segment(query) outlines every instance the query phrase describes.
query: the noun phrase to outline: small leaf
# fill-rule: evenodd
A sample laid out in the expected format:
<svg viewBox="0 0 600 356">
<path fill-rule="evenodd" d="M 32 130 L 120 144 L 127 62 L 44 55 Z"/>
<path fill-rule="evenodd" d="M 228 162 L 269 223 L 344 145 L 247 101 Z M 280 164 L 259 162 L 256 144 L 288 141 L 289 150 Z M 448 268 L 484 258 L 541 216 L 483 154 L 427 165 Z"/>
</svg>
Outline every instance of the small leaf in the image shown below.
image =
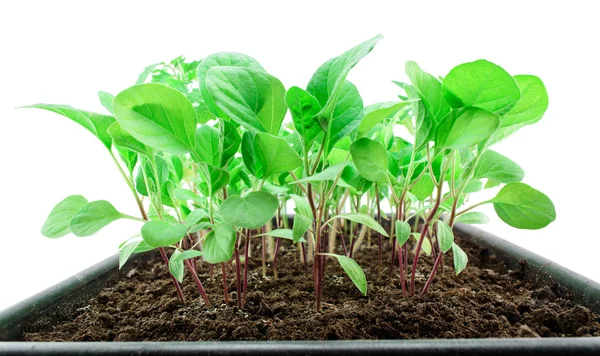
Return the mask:
<svg viewBox="0 0 600 356">
<path fill-rule="evenodd" d="M 295 244 L 297 242 L 306 242 L 306 240 L 301 237 L 298 241 L 295 241 L 294 240 L 293 231 L 289 229 L 277 229 L 261 234 L 254 235 L 255 237 L 264 236 L 268 236 L 282 238 L 294 241 Z"/>
<path fill-rule="evenodd" d="M 184 272 L 184 264 L 182 259 L 177 259 L 178 255 L 181 253 L 177 250 L 175 250 L 171 256 L 168 264 L 170 272 L 179 282 L 183 282 Z"/>
<path fill-rule="evenodd" d="M 104 107 L 108 110 L 111 115 L 114 115 L 114 112 L 112 104 L 114 97 L 112 94 L 102 91 L 99 91 L 98 94 L 99 99 L 103 107 Z"/>
<path fill-rule="evenodd" d="M 451 227 L 443 221 L 437 221 L 437 235 L 439 243 L 440 248 L 443 253 L 447 252 L 451 249 L 454 242 L 454 235 Z"/>
<path fill-rule="evenodd" d="M 116 210 L 108 201 L 102 200 L 98 200 L 89 203 L 85 205 L 75 213 L 70 222 L 69 227 L 73 234 L 79 237 L 89 236 L 94 234 L 104 227 L 114 221 L 124 217 L 121 213 Z"/>
<path fill-rule="evenodd" d="M 186 217 L 184 225 L 189 229 L 193 226 L 197 224 L 201 221 L 204 220 L 208 222 L 209 220 L 208 214 L 202 209 L 197 209 L 195 210 L 194 210 Z"/>
<path fill-rule="evenodd" d="M 500 124 L 500 120 L 498 116 L 490 112 L 483 109 L 472 107 L 468 107 L 452 111 L 441 121 L 437 129 L 437 133 L 435 142 L 438 147 L 452 149 L 459 149 L 468 148 L 476 145 L 488 138 L 496 131 Z"/>
<path fill-rule="evenodd" d="M 423 240 L 421 247 L 422 252 L 426 254 L 428 256 L 430 256 L 432 251 L 432 248 L 430 240 L 426 237 Z M 421 235 L 419 234 L 421 233 L 411 233 L 411 234 L 417 243 L 419 240 Z"/>
<path fill-rule="evenodd" d="M 310 147 L 317 136 L 319 134 L 323 131 L 316 117 L 322 108 L 316 98 L 306 91 L 295 86 L 288 89 L 285 97 L 286 103 L 292 115 L 292 120 L 295 128 L 302 138 L 306 147 Z"/>
<path fill-rule="evenodd" d="M 346 256 L 334 254 L 324 253 L 320 254 L 329 256 L 336 257 L 341 266 L 354 284 L 359 290 L 362 294 L 366 296 L 367 292 L 367 282 L 366 277 L 363 271 L 359 265 L 351 258 Z"/>
<path fill-rule="evenodd" d="M 398 246 L 401 247 L 409 240 L 411 233 L 411 225 L 406 222 L 400 220 L 396 220 L 395 224 L 396 232 L 396 238 Z"/>
<path fill-rule="evenodd" d="M 346 213 L 342 214 L 336 215 L 330 219 L 340 218 L 356 222 L 364 225 L 374 230 L 387 237 L 389 237 L 388 233 L 381 226 L 378 222 L 368 215 L 360 213 Z"/>
<path fill-rule="evenodd" d="M 294 217 L 293 229 L 292 230 L 293 234 L 292 235 L 292 239 L 294 243 L 300 242 L 304 242 L 304 235 L 308 230 L 312 224 L 312 218 L 307 217 L 297 213 Z"/>
<path fill-rule="evenodd" d="M 488 217 L 484 214 L 480 212 L 466 212 L 466 213 L 459 215 L 455 220 L 455 222 L 459 223 L 472 224 L 487 224 L 489 221 Z"/>
<path fill-rule="evenodd" d="M 386 149 L 381 143 L 367 138 L 361 138 L 353 143 L 350 147 L 350 151 L 353 161 L 361 176 L 370 181 L 375 182 L 384 183 L 388 181 L 387 176 L 387 170 L 388 162 Z"/>
<path fill-rule="evenodd" d="M 183 239 L 188 230 L 185 225 L 177 223 L 172 223 L 162 220 L 156 220 L 154 221 L 150 221 L 145 223 L 141 230 L 143 240 L 149 245 L 155 247 L 161 247 L 173 245 Z"/>
<path fill-rule="evenodd" d="M 221 141 L 219 131 L 213 127 L 205 124 L 198 127 L 195 134 L 195 143 L 194 156 L 200 161 L 214 166 L 219 167 L 221 163 L 221 146 L 220 148 Z"/>
<path fill-rule="evenodd" d="M 454 267 L 456 275 L 460 274 L 466 267 L 466 266 L 468 262 L 468 257 L 466 253 L 457 245 L 454 242 L 452 245 L 453 258 L 454 262 Z"/>
<path fill-rule="evenodd" d="M 554 206 L 552 202 L 546 195 L 523 183 L 513 182 L 504 186 L 492 200 L 497 215 L 506 223 L 511 226 L 521 229 L 540 229 L 546 226 L 556 219 L 556 214 Z"/>
<path fill-rule="evenodd" d="M 385 119 L 393 117 L 400 110 L 412 103 L 410 102 L 386 102 L 370 105 L 364 108 L 363 113 L 363 117 L 358 127 L 357 137 L 359 138 L 367 135 L 374 127 Z"/>
<path fill-rule="evenodd" d="M 272 218 L 276 211 L 278 206 L 278 201 L 274 196 L 268 193 L 259 191 L 260 192 L 249 192 L 245 197 L 237 196 L 231 196 L 220 205 L 220 212 L 222 217 L 225 221 L 233 226 L 251 229 L 259 228 L 268 222 Z"/>
<path fill-rule="evenodd" d="M 414 185 L 409 191 L 414 194 L 418 200 L 423 201 L 429 197 L 430 197 L 434 190 L 435 185 L 429 173 L 425 173 Z"/>
<path fill-rule="evenodd" d="M 208 262 L 214 264 L 229 261 L 233 255 L 236 239 L 236 232 L 229 224 L 220 224 L 213 228 L 206 236 L 203 247 L 204 259 Z"/>
<path fill-rule="evenodd" d="M 302 165 L 302 160 L 296 152 L 291 147 L 285 139 L 271 135 L 267 133 L 256 133 L 254 140 L 254 152 L 262 167 L 262 176 L 256 176 L 259 178 L 266 178 L 275 174 L 291 172 Z"/>
<path fill-rule="evenodd" d="M 474 175 L 473 179 L 484 178 L 493 179 L 502 183 L 518 182 L 522 180 L 525 174 L 522 168 L 518 164 L 506 157 L 498 153 L 491 150 L 486 150 L 482 155 L 475 169 Z"/>
<path fill-rule="evenodd" d="M 42 235 L 49 238 L 56 238 L 64 236 L 70 233 L 69 224 L 72 218 L 76 213 L 79 210 L 89 202 L 82 195 L 71 195 L 60 202 L 53 208 L 43 225 L 41 231 Z"/>
<path fill-rule="evenodd" d="M 154 248 L 146 244 L 143 240 L 138 237 L 138 238 L 131 239 L 121 246 L 119 252 L 119 269 L 121 269 L 129 259 L 132 254 L 136 253 L 140 253 L 152 250 Z"/>
<path fill-rule="evenodd" d="M 307 182 L 328 181 L 333 181 L 339 176 L 341 171 L 348 165 L 348 162 L 345 162 L 329 167 L 318 173 L 311 176 L 300 179 L 293 183 Z"/>
</svg>

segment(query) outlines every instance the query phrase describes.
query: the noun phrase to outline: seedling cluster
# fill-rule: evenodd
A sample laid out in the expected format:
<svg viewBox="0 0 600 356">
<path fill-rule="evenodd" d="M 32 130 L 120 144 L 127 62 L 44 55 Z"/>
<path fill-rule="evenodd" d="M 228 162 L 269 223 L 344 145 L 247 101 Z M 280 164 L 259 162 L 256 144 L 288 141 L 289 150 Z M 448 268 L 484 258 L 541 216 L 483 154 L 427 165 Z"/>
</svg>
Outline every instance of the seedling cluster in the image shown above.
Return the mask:
<svg viewBox="0 0 600 356">
<path fill-rule="evenodd" d="M 228 272 L 235 274 L 238 307 L 244 307 L 248 286 L 248 263 L 253 244 L 262 244 L 263 275 L 267 275 L 267 261 L 272 262 L 275 279 L 277 275 L 277 256 L 283 238 L 298 246 L 298 260 L 314 280 L 316 307 L 320 311 L 326 260 L 336 260 L 363 295 L 367 293 L 367 279 L 353 257 L 373 236 L 379 252 L 379 268 L 389 268 L 390 279 L 397 265 L 403 295 L 425 294 L 443 263 L 443 254 L 452 253 L 456 275 L 466 268 L 467 256 L 454 240 L 453 225 L 458 222 L 473 224 L 488 222 L 485 215 L 471 210 L 483 204 L 493 204 L 498 217 L 516 229 L 542 229 L 556 218 L 554 206 L 546 195 L 521 182 L 525 174 L 517 163 L 489 148 L 521 128 L 539 121 L 547 108 L 548 97 L 541 79 L 531 75 L 511 75 L 494 63 L 482 59 L 457 66 L 442 78 L 426 73 L 414 62 L 405 63 L 409 82 L 396 82 L 400 94 L 398 100 L 365 106 L 357 89 L 346 77 L 351 69 L 374 48 L 382 36 L 377 36 L 328 61 L 316 70 L 305 89 L 295 86 L 287 88 L 253 58 L 239 53 L 215 53 L 199 61 L 187 62 L 183 57 L 147 67 L 134 85 L 113 96 L 101 91 L 99 97 L 108 114 L 94 113 L 63 105 L 40 104 L 29 106 L 53 111 L 73 120 L 95 135 L 114 161 L 139 208 L 139 217 L 122 213 L 106 200 L 90 201 L 80 195 L 69 196 L 55 206 L 41 230 L 44 236 L 55 238 L 67 235 L 90 236 L 117 219 L 140 220 L 140 233 L 124 241 L 119 248 L 121 267 L 135 253 L 157 249 L 171 272 L 173 283 L 181 301 L 185 303 L 180 285 L 187 269 L 206 305 L 211 304 L 196 270 L 201 259 L 203 268 L 221 268 L 225 302 L 229 304 Z M 434 262 L 426 283 L 416 291 L 415 274 L 422 254 L 430 255 Z M 495 198 L 471 204 L 472 193 L 501 186 Z M 392 258 L 383 265 L 383 248 L 391 245 Z M 288 208 L 293 208 L 293 222 L 288 226 Z M 379 225 L 391 216 L 388 231 Z"/>
</svg>

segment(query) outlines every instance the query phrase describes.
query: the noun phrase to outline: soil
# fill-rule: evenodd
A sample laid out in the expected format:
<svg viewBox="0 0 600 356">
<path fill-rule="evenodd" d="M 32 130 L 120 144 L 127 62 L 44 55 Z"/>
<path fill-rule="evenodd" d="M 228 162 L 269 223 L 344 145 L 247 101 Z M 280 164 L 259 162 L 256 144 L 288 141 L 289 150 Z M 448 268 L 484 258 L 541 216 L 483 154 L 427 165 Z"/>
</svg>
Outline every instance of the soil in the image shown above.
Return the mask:
<svg viewBox="0 0 600 356">
<path fill-rule="evenodd" d="M 300 340 L 474 338 L 600 336 L 600 317 L 584 306 L 573 303 L 569 295 L 557 286 L 537 286 L 523 279 L 521 272 L 507 270 L 488 249 L 473 246 L 466 240 L 459 243 L 469 255 L 469 266 L 458 276 L 454 275 L 451 256 L 445 256 L 443 273 L 439 273 L 426 296 L 403 297 L 399 282 L 399 273 L 397 265 L 390 281 L 387 271 L 391 250 L 388 246 L 381 273 L 378 268 L 377 246 L 363 249 L 355 258 L 365 271 L 368 281 L 368 295 L 362 296 L 335 260 L 327 260 L 322 312 L 316 312 L 312 278 L 306 276 L 296 248 L 283 242 L 278 259 L 278 279 L 274 278 L 270 262 L 266 278 L 262 277 L 260 250 L 253 251 L 246 306 L 242 309 L 235 307 L 236 287 L 233 271 L 228 272 L 230 305 L 225 305 L 220 268 L 215 268 L 211 279 L 208 265 L 198 262 L 198 271 L 210 298 L 211 307 L 205 306 L 188 272 L 182 285 L 187 305 L 180 304 L 166 269 L 157 251 L 150 252 L 150 258 L 140 258 L 119 274 L 119 279 L 111 283 L 87 304 L 57 322 L 29 327 L 22 339 L 32 341 L 181 341 L 236 340 Z M 416 290 L 420 291 L 431 269 L 432 257 L 422 256 Z"/>
</svg>

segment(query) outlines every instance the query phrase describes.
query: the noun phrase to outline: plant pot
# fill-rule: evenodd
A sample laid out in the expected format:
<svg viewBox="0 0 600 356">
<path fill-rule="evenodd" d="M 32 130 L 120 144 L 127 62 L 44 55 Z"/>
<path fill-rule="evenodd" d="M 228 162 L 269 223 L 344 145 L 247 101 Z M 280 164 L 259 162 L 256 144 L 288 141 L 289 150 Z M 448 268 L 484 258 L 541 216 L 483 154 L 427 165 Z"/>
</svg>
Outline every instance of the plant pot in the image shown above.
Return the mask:
<svg viewBox="0 0 600 356">
<path fill-rule="evenodd" d="M 193 354 L 202 353 L 224 355 L 242 354 L 249 355 L 282 354 L 290 355 L 359 354 L 368 353 L 374 355 L 393 353 L 411 355 L 476 355 L 491 354 L 514 355 L 600 355 L 600 337 L 504 339 L 409 340 L 299 341 L 241 342 L 131 342 L 57 343 L 21 342 L 23 330 L 45 320 L 52 320 L 83 305 L 109 282 L 117 278 L 118 256 L 113 256 L 52 287 L 9 308 L 0 313 L 0 347 L 0 355 L 23 354 L 117 354 L 121 355 L 136 354 Z M 539 284 L 561 289 L 569 293 L 574 301 L 600 314 L 600 285 L 546 259 L 500 238 L 469 225 L 455 224 L 456 233 L 466 239 L 486 248 L 490 253 L 512 270 L 520 271 L 525 279 Z M 144 258 L 142 253 L 135 258 Z"/>
</svg>

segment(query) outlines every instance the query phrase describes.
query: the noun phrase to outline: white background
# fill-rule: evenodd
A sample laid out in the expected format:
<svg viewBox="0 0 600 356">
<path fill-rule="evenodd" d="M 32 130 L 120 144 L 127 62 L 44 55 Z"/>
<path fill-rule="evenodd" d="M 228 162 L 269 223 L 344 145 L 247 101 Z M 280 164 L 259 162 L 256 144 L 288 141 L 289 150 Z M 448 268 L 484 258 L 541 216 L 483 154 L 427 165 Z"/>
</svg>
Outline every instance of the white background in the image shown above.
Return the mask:
<svg viewBox="0 0 600 356">
<path fill-rule="evenodd" d="M 118 244 L 140 228 L 137 222 L 119 221 L 92 237 L 78 238 L 71 236 L 53 240 L 42 237 L 39 230 L 52 206 L 69 194 L 83 194 L 90 200 L 107 199 L 123 212 L 136 215 L 135 202 L 102 145 L 87 131 L 67 119 L 46 111 L 13 108 L 40 102 L 72 105 L 78 108 L 103 112 L 95 94 L 101 89 L 115 94 L 133 84 L 144 66 L 183 55 L 196 60 L 217 51 L 237 51 L 251 55 L 287 86 L 305 86 L 314 70 L 325 61 L 380 32 L 385 36 L 372 53 L 351 72 L 349 79 L 357 85 L 366 104 L 395 99 L 399 89 L 390 80 L 406 80 L 404 62 L 414 60 L 431 73 L 444 76 L 456 64 L 483 58 L 501 65 L 512 74 L 536 74 L 546 83 L 551 102 L 544 118 L 534 126 L 528 126 L 495 148 L 519 163 L 527 173 L 524 181 L 549 195 L 557 207 L 557 220 L 543 231 L 521 231 L 506 226 L 487 208 L 492 222 L 484 228 L 600 282 L 598 220 L 595 204 L 598 199 L 598 90 L 600 57 L 597 52 L 600 27 L 594 2 L 456 1 L 366 1 L 359 3 L 348 1 L 241 2 L 105 1 L 94 2 L 30 1 L 1 2 L 0 9 L 0 190 L 0 310 L 55 283 L 116 252 Z"/>
</svg>

